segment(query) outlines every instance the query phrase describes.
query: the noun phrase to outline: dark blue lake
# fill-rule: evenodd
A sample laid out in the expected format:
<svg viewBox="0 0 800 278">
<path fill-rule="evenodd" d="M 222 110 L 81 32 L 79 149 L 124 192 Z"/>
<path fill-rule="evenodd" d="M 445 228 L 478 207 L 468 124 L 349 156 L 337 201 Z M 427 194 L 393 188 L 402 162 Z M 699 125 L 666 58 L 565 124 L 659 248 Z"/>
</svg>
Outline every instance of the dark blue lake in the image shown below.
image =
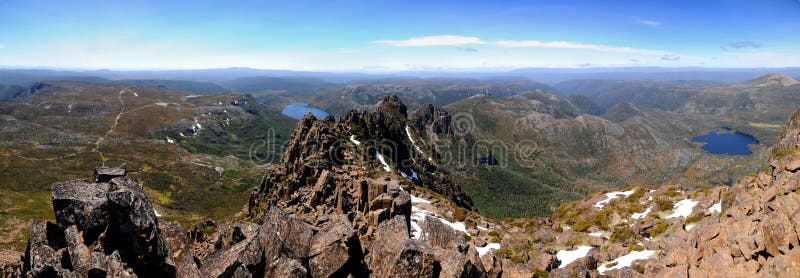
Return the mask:
<svg viewBox="0 0 800 278">
<path fill-rule="evenodd" d="M 729 155 L 750 155 L 751 151 L 748 149 L 748 145 L 755 144 L 759 144 L 759 141 L 752 136 L 741 132 L 732 132 L 727 128 L 723 128 L 719 130 L 710 131 L 708 134 L 692 138 L 694 142 L 703 142 L 707 143 L 700 148 L 712 154 Z"/>
<path fill-rule="evenodd" d="M 316 117 L 316 118 L 321 119 L 327 117 L 328 113 L 321 109 L 311 106 L 307 103 L 301 102 L 293 102 L 289 104 L 282 110 L 282 114 L 290 117 L 296 119 L 300 119 L 306 114 L 310 113 Z"/>
</svg>

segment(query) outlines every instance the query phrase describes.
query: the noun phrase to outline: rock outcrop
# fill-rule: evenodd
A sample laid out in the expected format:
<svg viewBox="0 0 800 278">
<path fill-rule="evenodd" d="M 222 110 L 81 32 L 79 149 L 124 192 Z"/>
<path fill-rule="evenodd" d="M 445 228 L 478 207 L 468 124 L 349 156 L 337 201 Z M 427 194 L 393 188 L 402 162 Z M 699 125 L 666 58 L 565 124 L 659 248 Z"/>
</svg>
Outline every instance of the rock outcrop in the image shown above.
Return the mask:
<svg viewBox="0 0 800 278">
<path fill-rule="evenodd" d="M 62 277 L 86 277 L 109 276 L 121 277 L 150 276 L 196 276 L 197 269 L 190 256 L 172 256 L 185 250 L 178 249 L 185 244 L 185 235 L 178 224 L 166 224 L 169 229 L 161 230 L 153 208 L 141 185 L 126 177 L 124 168 L 97 168 L 95 175 L 95 183 L 79 180 L 53 184 L 53 205 L 57 223 L 38 221 L 33 222 L 24 262 L 25 275 L 36 277 L 54 275 Z"/>
<path fill-rule="evenodd" d="M 425 152 L 412 142 L 418 133 L 408 120 L 405 106 L 396 97 L 388 97 L 374 112 L 351 112 L 343 120 L 302 118 L 291 138 L 281 163 L 267 173 L 260 188 L 253 193 L 248 203 L 246 216 L 221 225 L 207 219 L 187 232 L 177 223 L 160 221 L 140 184 L 127 177 L 124 167 L 100 167 L 95 170 L 93 182 L 78 180 L 53 184 L 53 201 L 56 223 L 34 221 L 28 249 L 24 257 L 23 273 L 31 277 L 84 277 L 93 276 L 138 277 L 483 277 L 502 274 L 502 263 L 490 252 L 481 257 L 475 247 L 485 245 L 485 238 L 470 240 L 463 222 L 454 223 L 453 211 L 469 214 L 472 203 L 459 187 L 449 182 L 433 161 L 421 158 Z M 421 196 L 430 199 L 422 212 L 412 204 L 412 197 Z M 480 233 L 472 223 L 469 229 L 476 235 Z M 483 266 L 483 260 L 491 263 L 488 268 Z"/>
</svg>

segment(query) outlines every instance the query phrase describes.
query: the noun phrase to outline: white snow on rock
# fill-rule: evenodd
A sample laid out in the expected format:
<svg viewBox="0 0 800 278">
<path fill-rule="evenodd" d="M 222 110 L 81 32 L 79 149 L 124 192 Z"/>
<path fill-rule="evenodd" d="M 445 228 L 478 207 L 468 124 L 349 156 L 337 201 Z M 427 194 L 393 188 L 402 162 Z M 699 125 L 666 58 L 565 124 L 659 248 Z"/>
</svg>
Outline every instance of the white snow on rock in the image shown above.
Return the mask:
<svg viewBox="0 0 800 278">
<path fill-rule="evenodd" d="M 405 131 L 406 131 L 408 137 L 412 144 L 419 153 L 422 154 L 422 153 L 421 149 L 417 146 L 415 141 L 412 136 L 410 132 L 410 130 L 409 126 L 406 125 L 405 127 Z"/>
<path fill-rule="evenodd" d="M 645 250 L 641 251 L 633 251 L 628 254 L 623 256 L 616 259 L 611 262 L 605 263 L 600 264 L 597 269 L 601 275 L 606 271 L 615 269 L 619 269 L 625 267 L 630 267 L 634 261 L 639 260 L 646 260 L 650 258 L 655 254 L 655 250 Z M 605 266 L 610 263 L 616 263 L 616 265 L 609 267 Z"/>
<path fill-rule="evenodd" d="M 578 246 L 576 249 L 571 251 L 563 250 L 558 251 L 556 255 L 557 259 L 562 262 L 561 263 L 558 268 L 562 268 L 579 259 L 585 257 L 592 248 L 591 246 Z"/>
<path fill-rule="evenodd" d="M 418 223 L 417 224 L 418 220 L 415 220 L 413 216 L 412 218 L 411 223 L 412 228 L 411 235 L 412 240 L 413 239 L 419 239 L 421 234 L 421 228 L 419 224 Z M 423 221 L 418 221 L 421 222 Z"/>
<path fill-rule="evenodd" d="M 479 257 L 481 257 L 489 251 L 492 250 L 497 250 L 501 247 L 499 243 L 488 243 L 486 246 L 482 247 L 476 247 L 476 249 L 479 255 Z"/>
<path fill-rule="evenodd" d="M 351 135 L 349 138 L 350 141 L 354 143 L 354 144 L 358 146 L 359 145 L 362 143 L 360 141 L 356 139 L 355 135 Z"/>
<path fill-rule="evenodd" d="M 588 234 L 589 236 L 598 237 L 608 238 L 610 237 L 609 233 L 603 232 L 593 232 Z"/>
<path fill-rule="evenodd" d="M 160 102 L 156 102 L 155 105 L 165 107 L 169 106 L 168 105 L 168 103 Z"/>
<path fill-rule="evenodd" d="M 166 137 L 166 141 L 169 143 L 175 143 L 175 142 L 172 138 L 168 137 Z"/>
<path fill-rule="evenodd" d="M 689 223 L 691 224 L 686 224 L 684 227 L 685 230 L 688 231 L 689 231 L 696 226 L 696 223 Z"/>
<path fill-rule="evenodd" d="M 716 203 L 707 209 L 711 213 L 720 213 L 722 211 L 721 206 L 721 202 L 717 202 L 719 203 Z"/>
<path fill-rule="evenodd" d="M 433 212 L 424 209 L 417 206 L 417 204 L 430 204 L 430 201 L 422 198 L 416 197 L 412 195 L 411 198 L 412 204 L 411 225 L 413 230 L 411 236 L 414 239 L 419 239 L 421 232 L 421 228 L 420 223 L 424 222 L 425 217 L 429 215 L 438 219 L 444 224 L 449 226 L 453 229 L 469 235 L 463 222 L 451 222 L 437 215 Z"/>
<path fill-rule="evenodd" d="M 674 204 L 674 208 L 673 213 L 666 217 L 667 218 L 683 217 L 687 217 L 691 214 L 693 209 L 698 202 L 699 201 L 694 201 L 690 199 L 684 199 Z"/>
<path fill-rule="evenodd" d="M 644 212 L 640 213 L 633 213 L 631 216 L 632 219 L 641 219 L 643 218 L 650 213 L 653 207 L 651 206 L 652 207 L 648 207 Z"/>
<path fill-rule="evenodd" d="M 634 190 L 630 190 L 628 191 L 618 191 L 610 192 L 605 194 L 607 198 L 604 200 L 598 201 L 595 205 L 596 208 L 601 209 L 612 200 L 618 197 L 622 196 L 627 197 L 634 193 L 636 191 Z"/>
<path fill-rule="evenodd" d="M 413 169 L 409 168 L 409 170 L 411 173 L 411 175 L 410 176 L 404 172 L 400 170 L 401 176 L 414 180 L 415 180 L 419 179 L 417 174 Z"/>
<path fill-rule="evenodd" d="M 421 198 L 411 195 L 411 200 L 412 204 L 417 203 L 421 203 L 430 204 L 431 202 L 429 200 Z"/>
<path fill-rule="evenodd" d="M 162 215 L 158 213 L 156 209 L 154 207 L 153 209 L 154 213 L 156 217 L 162 217 Z"/>
<path fill-rule="evenodd" d="M 376 151 L 376 156 L 379 161 L 383 164 L 383 169 L 387 172 L 391 172 L 391 169 L 385 160 L 381 153 Z"/>
</svg>

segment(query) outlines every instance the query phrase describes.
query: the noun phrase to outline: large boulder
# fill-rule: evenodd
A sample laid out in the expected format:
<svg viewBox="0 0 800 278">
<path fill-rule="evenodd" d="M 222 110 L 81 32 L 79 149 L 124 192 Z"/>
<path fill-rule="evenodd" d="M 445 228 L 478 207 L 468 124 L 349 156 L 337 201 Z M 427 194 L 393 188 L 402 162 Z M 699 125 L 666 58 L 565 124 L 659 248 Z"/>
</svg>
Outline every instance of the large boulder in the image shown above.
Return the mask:
<svg viewBox="0 0 800 278">
<path fill-rule="evenodd" d="M 125 168 L 111 168 L 105 167 L 97 169 L 95 175 L 98 182 L 74 181 L 53 184 L 53 205 L 57 224 L 46 222 L 33 222 L 23 270 L 29 276 L 37 277 L 55 274 L 68 277 L 73 276 L 83 277 L 96 275 L 125 276 L 174 276 L 178 268 L 191 268 L 193 264 L 189 256 L 177 256 L 178 261 L 172 256 L 174 247 L 180 247 L 185 238 L 182 231 L 173 231 L 174 243 L 162 234 L 154 210 L 141 185 L 124 176 Z M 186 270 L 186 276 L 190 276 L 191 270 Z"/>
</svg>

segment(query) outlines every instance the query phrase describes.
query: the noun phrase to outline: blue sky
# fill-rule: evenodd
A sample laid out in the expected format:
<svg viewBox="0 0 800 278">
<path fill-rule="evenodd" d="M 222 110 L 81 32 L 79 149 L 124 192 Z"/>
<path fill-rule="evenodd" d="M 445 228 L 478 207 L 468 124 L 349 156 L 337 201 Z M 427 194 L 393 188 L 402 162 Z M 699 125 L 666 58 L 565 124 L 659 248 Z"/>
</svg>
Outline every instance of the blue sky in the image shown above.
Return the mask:
<svg viewBox="0 0 800 278">
<path fill-rule="evenodd" d="M 392 71 L 415 70 L 490 71 L 527 67 L 607 67 L 611 66 L 712 67 L 777 67 L 800 66 L 800 0 L 728 1 L 336 1 L 74 1 L 0 0 L 0 65 L 22 67 L 138 69 L 247 67 L 271 69 L 346 71 Z"/>
</svg>

